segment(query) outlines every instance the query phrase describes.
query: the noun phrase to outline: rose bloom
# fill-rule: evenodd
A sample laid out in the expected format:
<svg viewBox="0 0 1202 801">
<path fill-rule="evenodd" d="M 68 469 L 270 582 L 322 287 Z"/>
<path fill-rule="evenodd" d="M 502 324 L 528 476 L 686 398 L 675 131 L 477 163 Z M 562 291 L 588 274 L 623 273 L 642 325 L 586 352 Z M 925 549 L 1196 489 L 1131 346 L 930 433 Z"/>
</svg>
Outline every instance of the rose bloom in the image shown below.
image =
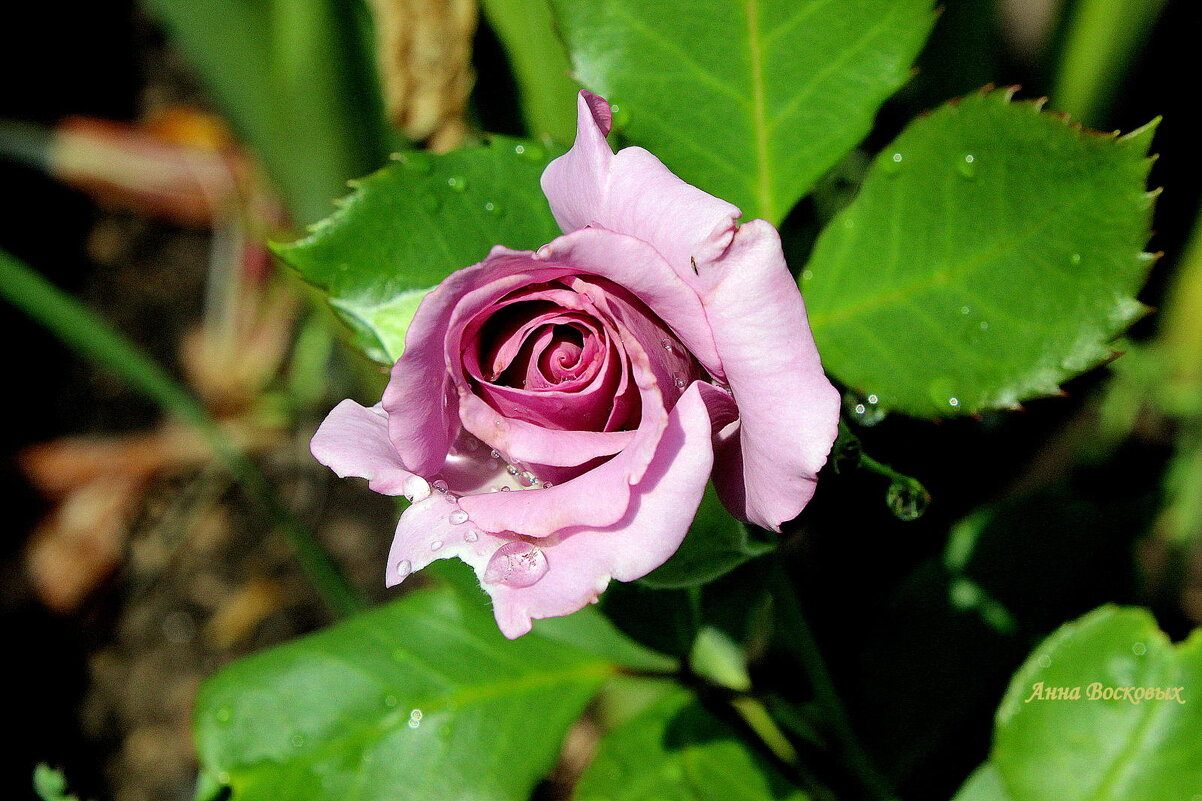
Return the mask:
<svg viewBox="0 0 1202 801">
<path fill-rule="evenodd" d="M 411 499 L 396 529 L 385 577 L 390 587 L 437 558 L 457 557 L 471 565 L 492 602 L 499 629 L 510 639 L 530 631 L 533 619 L 565 615 L 596 601 L 611 579 L 631 582 L 658 567 L 676 551 L 688 530 L 711 474 L 723 503 L 738 518 L 776 531 L 806 506 L 837 432 L 839 397 L 823 373 L 797 285 L 787 270 L 777 230 L 762 219 L 736 225 L 739 209 L 680 180 L 649 152 L 633 146 L 614 154 L 606 141 L 612 114 L 603 98 L 581 91 L 577 137 L 571 150 L 547 166 L 541 184 L 563 235 L 534 252 L 495 247 L 482 262 L 453 273 L 421 301 L 380 405 L 368 409 L 348 400 L 335 407 L 311 441 L 314 456 L 341 476 L 366 477 L 372 490 Z"/>
</svg>

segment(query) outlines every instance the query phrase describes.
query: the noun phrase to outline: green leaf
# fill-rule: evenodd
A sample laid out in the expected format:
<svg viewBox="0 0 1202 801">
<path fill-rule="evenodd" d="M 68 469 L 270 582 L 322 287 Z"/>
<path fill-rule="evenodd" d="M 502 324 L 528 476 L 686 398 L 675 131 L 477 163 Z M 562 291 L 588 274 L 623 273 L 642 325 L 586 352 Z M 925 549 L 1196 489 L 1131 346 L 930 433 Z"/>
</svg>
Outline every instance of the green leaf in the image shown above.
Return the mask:
<svg viewBox="0 0 1202 801">
<path fill-rule="evenodd" d="M 679 549 L 669 560 L 639 581 L 654 588 L 671 589 L 690 587 L 710 582 L 750 560 L 773 549 L 776 544 L 753 539 L 747 526 L 730 515 L 720 501 L 711 483 L 707 488 L 695 519 Z"/>
<path fill-rule="evenodd" d="M 969 778 L 952 801 L 1014 801 L 1007 792 L 997 769 L 992 763 L 986 762 L 979 767 Z"/>
<path fill-rule="evenodd" d="M 607 97 L 615 106 L 615 123 L 623 135 L 652 151 L 683 179 L 740 207 L 747 218 L 763 218 L 778 225 L 800 197 L 870 131 L 877 108 L 907 80 L 910 67 L 935 21 L 931 0 L 695 0 L 685 12 L 674 0 L 554 0 L 578 80 L 587 88 Z"/>
<path fill-rule="evenodd" d="M 563 43 L 556 31 L 548 0 L 482 0 L 481 5 L 488 22 L 504 45 L 519 90 L 523 115 L 529 135 L 538 138 L 547 136 L 564 145 L 571 145 L 576 129 L 576 86 L 570 75 L 570 67 Z"/>
<path fill-rule="evenodd" d="M 405 332 L 423 295 L 453 271 L 481 261 L 495 244 L 518 249 L 535 249 L 560 234 L 540 187 L 539 178 L 550 156 L 543 146 L 497 135 L 485 146 L 435 156 L 419 151 L 400 154 L 395 163 L 355 183 L 355 190 L 336 213 L 314 227 L 306 238 L 276 248 L 277 253 L 300 272 L 302 278 L 327 292 L 332 305 L 357 333 L 357 342 L 372 359 L 391 364 L 402 354 Z"/>
<path fill-rule="evenodd" d="M 66 779 L 61 770 L 56 769 L 44 764 L 37 764 L 33 773 L 33 787 L 35 792 L 42 801 L 78 801 L 78 797 L 69 793 Z"/>
<path fill-rule="evenodd" d="M 802 280 L 813 330 L 825 365 L 836 377 L 881 407 L 926 417 L 976 413 L 986 409 L 1015 407 L 1023 399 L 1059 393 L 1059 383 L 1111 357 L 1106 344 L 1145 311 L 1134 298 L 1154 259 L 1141 251 L 1148 239 L 1154 195 L 1144 191 L 1151 160 L 1145 157 L 1156 122 L 1125 136 L 1096 134 L 1040 111 L 1040 102 L 1012 103 L 1010 90 L 970 95 L 914 122 L 877 158 L 856 200 L 829 224 L 819 240 Z"/>
<path fill-rule="evenodd" d="M 677 689 L 650 706 L 639 715 L 609 732 L 600 742 L 597 753 L 580 780 L 573 797 L 578 801 L 645 801 L 652 798 L 664 801 L 804 801 L 808 796 L 790 782 L 770 762 L 741 739 L 735 729 L 701 706 L 688 691 Z"/>
<path fill-rule="evenodd" d="M 1202 652 L 1202 629 L 1175 648 L 1145 609 L 1106 606 L 1060 628 L 1037 649 L 1014 677 L 998 711 L 992 759 L 1013 801 L 1159 801 L 1195 798 L 1202 789 Z M 1135 690 L 1181 688 L 1179 698 L 1092 698 L 1093 690 L 1112 693 L 1115 688 Z M 1059 697 L 1064 687 L 1069 697 Z"/>
<path fill-rule="evenodd" d="M 501 637 L 485 606 L 464 604 L 450 588 L 417 592 L 321 632 L 230 665 L 201 686 L 194 730 L 202 769 L 232 788 L 231 801 L 386 801 L 445 798 L 523 801 L 556 761 L 565 732 L 616 667 L 608 661 L 533 633 L 511 642 Z"/>
</svg>

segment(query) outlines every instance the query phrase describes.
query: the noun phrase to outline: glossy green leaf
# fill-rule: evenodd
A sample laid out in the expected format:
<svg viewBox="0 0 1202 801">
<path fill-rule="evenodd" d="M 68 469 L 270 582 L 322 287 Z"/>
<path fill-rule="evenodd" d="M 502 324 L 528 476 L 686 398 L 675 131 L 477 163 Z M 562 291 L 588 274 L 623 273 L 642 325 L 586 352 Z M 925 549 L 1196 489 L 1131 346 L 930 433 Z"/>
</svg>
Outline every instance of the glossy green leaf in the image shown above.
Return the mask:
<svg viewBox="0 0 1202 801">
<path fill-rule="evenodd" d="M 718 498 L 711 483 L 707 488 L 696 516 L 681 546 L 669 560 L 640 581 L 654 588 L 670 589 L 688 587 L 707 583 L 729 572 L 749 560 L 772 550 L 776 544 L 753 538 L 748 527 L 730 515 Z"/>
<path fill-rule="evenodd" d="M 576 74 L 582 85 L 614 102 L 616 127 L 634 143 L 647 147 L 688 182 L 740 206 L 745 216 L 779 223 L 801 196 L 868 133 L 879 105 L 904 83 L 935 19 L 931 0 L 696 0 L 684 8 L 670 0 L 554 0 Z"/>
<path fill-rule="evenodd" d="M 689 692 L 678 689 L 664 696 L 632 719 L 610 731 L 600 742 L 595 757 L 578 783 L 574 797 L 577 801 L 661 801 L 804 801 L 808 796 L 787 780 L 771 762 L 742 740 L 736 730 L 699 704 Z"/>
<path fill-rule="evenodd" d="M 280 256 L 299 271 L 304 279 L 327 292 L 332 305 L 356 332 L 358 343 L 373 360 L 392 364 L 403 350 L 405 332 L 424 293 L 454 271 L 482 260 L 494 245 L 533 250 L 560 234 L 538 183 L 550 155 L 542 146 L 497 135 L 485 146 L 436 156 L 417 151 L 399 155 L 396 162 L 356 183 L 354 191 L 333 215 L 312 228 L 307 237 L 276 249 Z"/>
<path fill-rule="evenodd" d="M 1111 357 L 1106 344 L 1144 312 L 1135 297 L 1154 259 L 1142 250 L 1148 239 L 1154 195 L 1145 191 L 1154 123 L 1122 137 L 1085 131 L 1041 110 L 1038 102 L 1011 102 L 1009 90 L 970 95 L 914 122 L 878 156 L 856 200 L 831 222 L 818 241 L 802 281 L 814 334 L 827 369 L 878 407 L 930 418 L 1015 406 L 1024 399 L 1057 393 L 1061 382 Z"/>
<path fill-rule="evenodd" d="M 1163 801 L 1196 798 L 1202 791 L 1202 629 L 1175 648 L 1145 609 L 1105 606 L 1065 626 L 1049 637 L 1017 672 L 998 711 L 992 759 L 1013 801 Z M 1157 689 L 1172 697 L 1157 698 Z"/>
<path fill-rule="evenodd" d="M 400 801 L 404 799 L 459 799 L 523 801 L 556 761 L 565 732 L 616 666 L 604 659 L 533 633 L 511 642 L 500 636 L 486 606 L 465 604 L 450 588 L 418 592 L 321 632 L 230 665 L 203 684 L 197 704 L 195 736 L 203 772 L 232 788 L 231 801 Z"/>
</svg>

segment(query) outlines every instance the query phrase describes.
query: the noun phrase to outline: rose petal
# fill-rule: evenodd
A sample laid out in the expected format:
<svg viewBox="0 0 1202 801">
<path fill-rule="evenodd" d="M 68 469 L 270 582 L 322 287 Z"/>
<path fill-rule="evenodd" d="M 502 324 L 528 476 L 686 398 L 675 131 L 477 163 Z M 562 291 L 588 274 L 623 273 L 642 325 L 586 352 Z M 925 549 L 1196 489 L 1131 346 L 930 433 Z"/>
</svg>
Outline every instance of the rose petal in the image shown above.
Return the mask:
<svg viewBox="0 0 1202 801">
<path fill-rule="evenodd" d="M 508 540 L 480 530 L 455 513 L 463 513 L 448 495 L 436 492 L 429 497 L 407 508 L 398 523 L 389 554 L 386 573 L 386 586 L 396 586 L 412 573 L 422 569 L 437 559 L 456 557 L 472 565 L 480 575 L 494 551 Z"/>
<path fill-rule="evenodd" d="M 476 570 L 486 591 L 491 595 L 498 627 L 510 639 L 529 632 L 533 620 L 569 614 L 596 600 L 612 577 L 625 582 L 637 579 L 662 564 L 677 550 L 692 521 L 703 494 L 712 464 L 710 415 L 699 383 L 685 393 L 671 413 L 652 461 L 639 483 L 633 488 L 623 517 L 604 528 L 578 528 L 566 530 L 542 548 L 548 567 L 546 574 L 531 586 L 517 587 L 485 581 L 483 572 Z M 589 480 L 594 473 L 590 473 L 581 480 Z"/>
<path fill-rule="evenodd" d="M 804 301 L 786 267 L 777 231 L 769 223 L 757 220 L 742 225 L 728 250 L 720 259 L 702 266 L 702 295 L 716 344 L 726 370 L 726 379 L 739 409 L 740 424 L 731 437 L 741 459 L 742 468 L 720 447 L 716 481 L 724 502 L 736 516 L 778 532 L 781 523 L 797 516 L 813 495 L 818 472 L 825 462 L 837 433 L 840 397 L 825 375 L 808 325 Z"/>
<path fill-rule="evenodd" d="M 576 141 L 569 152 L 549 164 L 542 177 L 542 186 L 558 224 L 566 234 L 592 225 L 635 237 L 652 245 L 683 280 L 691 282 L 694 274 L 691 262 L 716 258 L 729 244 L 740 209 L 684 182 L 669 170 L 654 156 L 640 147 L 625 148 L 615 156 L 605 139 L 608 128 L 608 115 L 598 115 L 597 108 L 605 102 L 599 97 L 582 92 L 578 99 L 578 124 Z"/>
<path fill-rule="evenodd" d="M 341 402 L 329 413 L 311 440 L 311 452 L 319 462 L 329 467 L 340 477 L 354 476 L 368 479 L 368 488 L 385 495 L 408 495 L 411 499 L 419 499 L 429 492 L 429 485 L 422 479 L 406 469 L 388 437 L 387 414 L 379 407 L 366 408 L 349 399 Z"/>
<path fill-rule="evenodd" d="M 639 239 L 600 229 L 584 229 L 557 238 L 537 252 L 536 257 L 548 264 L 564 267 L 565 272 L 585 273 L 605 278 L 624 288 L 659 317 L 676 335 L 689 351 L 713 376 L 723 376 L 723 365 L 707 323 L 705 309 L 695 289 L 680 278 L 654 249 Z"/>
</svg>

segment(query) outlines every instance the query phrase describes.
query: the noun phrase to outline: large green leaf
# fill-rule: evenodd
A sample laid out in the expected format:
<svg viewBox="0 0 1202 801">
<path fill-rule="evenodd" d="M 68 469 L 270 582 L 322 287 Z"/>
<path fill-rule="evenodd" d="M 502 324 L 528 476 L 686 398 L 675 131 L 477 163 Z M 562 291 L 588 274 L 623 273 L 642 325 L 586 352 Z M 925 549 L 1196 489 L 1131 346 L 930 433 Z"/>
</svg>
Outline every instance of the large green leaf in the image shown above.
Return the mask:
<svg viewBox="0 0 1202 801">
<path fill-rule="evenodd" d="M 319 633 L 232 664 L 203 684 L 196 709 L 195 735 L 203 773 L 232 789 L 231 801 L 392 801 L 424 799 L 523 800 L 555 762 L 565 732 L 604 681 L 617 671 L 615 664 L 560 641 L 548 640 L 535 632 L 512 642 L 501 637 L 485 606 L 465 604 L 452 589 L 420 591 Z"/>
<path fill-rule="evenodd" d="M 1040 103 L 1012 103 L 1009 90 L 969 95 L 915 122 L 877 158 L 856 200 L 828 225 L 819 240 L 802 280 L 814 332 L 826 368 L 877 406 L 926 417 L 975 413 L 984 409 L 1013 407 L 1026 398 L 1058 393 L 1059 382 L 1110 358 L 1106 344 L 1144 311 L 1134 297 L 1154 259 L 1142 250 L 1148 238 L 1154 196 L 1144 190 L 1150 160 L 1145 157 L 1155 124 L 1122 137 L 1081 130 L 1060 117 L 1040 112 Z"/>
<path fill-rule="evenodd" d="M 539 178 L 551 154 L 538 144 L 497 136 L 486 146 L 435 156 L 422 152 L 399 154 L 396 162 L 361 180 L 336 213 L 312 228 L 308 237 L 276 249 L 278 254 L 298 270 L 307 281 L 326 291 L 333 306 L 358 334 L 358 344 L 375 360 L 392 364 L 403 350 L 405 332 L 424 293 L 456 270 L 481 261 L 495 244 L 520 249 L 537 248 L 560 233 L 539 186 Z"/>
<path fill-rule="evenodd" d="M 721 721 L 697 702 L 689 692 L 676 689 L 633 718 L 609 732 L 600 742 L 596 755 L 579 782 L 574 798 L 580 801 L 728 801 L 804 801 L 808 796 L 784 777 L 771 763 L 742 740 L 733 727 Z"/>
<path fill-rule="evenodd" d="M 752 559 L 770 551 L 775 547 L 774 543 L 753 538 L 747 525 L 736 519 L 725 509 L 711 483 L 707 488 L 696 516 L 680 548 L 662 565 L 639 581 L 654 588 L 670 589 L 694 586 L 710 582 Z"/>
<path fill-rule="evenodd" d="M 748 218 L 760 217 L 778 224 L 802 195 L 869 132 L 879 105 L 901 86 L 933 23 L 932 1 L 924 0 L 695 0 L 684 7 L 672 0 L 554 0 L 577 76 L 583 85 L 615 103 L 615 122 L 624 136 L 652 151 L 685 180 L 739 206 Z"/>
<path fill-rule="evenodd" d="M 1007 792 L 996 767 L 990 763 L 986 762 L 973 772 L 952 801 L 1014 801 Z"/>
<path fill-rule="evenodd" d="M 1040 646 L 1016 674 L 998 711 L 992 761 L 1013 801 L 1176 801 L 1198 798 L 1202 784 L 1202 629 L 1175 648 L 1146 610 L 1106 606 L 1062 627 Z"/>
</svg>

